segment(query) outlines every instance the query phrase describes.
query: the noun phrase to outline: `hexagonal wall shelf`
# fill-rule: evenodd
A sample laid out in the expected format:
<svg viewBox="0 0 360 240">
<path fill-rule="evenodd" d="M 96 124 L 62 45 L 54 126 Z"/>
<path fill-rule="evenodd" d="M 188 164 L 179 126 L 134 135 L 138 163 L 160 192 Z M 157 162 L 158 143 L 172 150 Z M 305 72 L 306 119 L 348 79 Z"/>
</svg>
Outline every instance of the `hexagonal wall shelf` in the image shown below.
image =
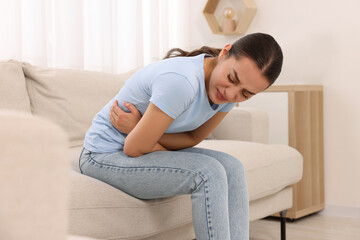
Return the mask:
<svg viewBox="0 0 360 240">
<path fill-rule="evenodd" d="M 254 0 L 242 0 L 243 4 L 244 4 L 245 8 L 244 12 L 239 16 L 237 27 L 236 25 L 235 31 L 229 32 L 223 32 L 217 19 L 214 15 L 214 13 L 218 4 L 220 0 L 208 0 L 208 1 L 203 11 L 203 13 L 211 29 L 214 34 L 239 34 L 243 35 L 245 34 L 255 15 L 257 10 Z"/>
</svg>

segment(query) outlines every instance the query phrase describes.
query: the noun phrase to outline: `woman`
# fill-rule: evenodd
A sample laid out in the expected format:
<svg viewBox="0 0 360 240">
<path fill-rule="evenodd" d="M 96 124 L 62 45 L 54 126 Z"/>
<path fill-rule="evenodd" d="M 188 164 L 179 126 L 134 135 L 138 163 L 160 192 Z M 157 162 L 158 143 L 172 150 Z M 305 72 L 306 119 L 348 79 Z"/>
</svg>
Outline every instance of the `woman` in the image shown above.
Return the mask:
<svg viewBox="0 0 360 240">
<path fill-rule="evenodd" d="M 242 102 L 263 91 L 273 83 L 280 73 L 283 59 L 281 48 L 271 35 L 256 32 L 239 39 L 233 44 L 228 44 L 222 50 L 205 47 L 189 53 L 178 49 L 170 50 L 165 59 L 151 64 L 138 71 L 128 80 L 120 91 L 95 117 L 92 124 L 85 137 L 84 148 L 79 162 L 82 173 L 105 182 L 135 197 L 142 199 L 160 198 L 183 194 L 191 194 L 194 227 L 197 240 L 213 239 L 220 240 L 249 239 L 249 216 L 247 187 L 243 166 L 238 160 L 228 154 L 207 149 L 193 148 L 210 134 L 237 102 Z"/>
</svg>

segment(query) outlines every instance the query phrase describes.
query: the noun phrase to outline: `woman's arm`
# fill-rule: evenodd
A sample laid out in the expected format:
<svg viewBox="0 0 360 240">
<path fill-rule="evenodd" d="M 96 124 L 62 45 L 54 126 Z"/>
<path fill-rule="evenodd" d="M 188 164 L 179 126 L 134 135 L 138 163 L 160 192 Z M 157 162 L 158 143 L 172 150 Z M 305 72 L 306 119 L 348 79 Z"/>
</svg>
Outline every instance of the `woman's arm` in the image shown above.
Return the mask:
<svg viewBox="0 0 360 240">
<path fill-rule="evenodd" d="M 128 135 L 125 140 L 124 147 L 124 153 L 130 156 L 135 157 L 148 153 L 155 151 L 165 151 L 166 149 L 160 144 L 158 142 L 161 137 L 174 120 L 166 114 L 153 104 L 151 102 L 148 107 L 143 116 L 133 129 Z"/>
<path fill-rule="evenodd" d="M 211 118 L 206 122 L 198 128 L 192 131 L 181 133 L 175 133 L 165 134 L 159 139 L 159 143 L 163 146 L 170 150 L 177 150 L 181 149 L 195 146 L 209 136 L 210 134 L 218 125 L 224 118 L 227 114 L 227 112 L 218 112 Z"/>
<path fill-rule="evenodd" d="M 227 113 L 223 112 L 219 112 L 197 129 L 196 130 L 180 133 L 170 133 L 166 134 L 164 133 L 158 141 L 160 146 L 156 146 L 165 148 L 169 150 L 177 150 L 185 148 L 192 147 L 196 145 L 206 138 L 216 127 L 223 119 Z M 130 133 L 141 119 L 141 115 L 134 105 L 130 104 L 124 105 L 130 110 L 130 114 L 121 110 L 118 106 L 118 102 L 116 100 L 111 108 L 110 115 L 110 119 L 115 128 L 116 128 L 121 132 L 128 134 Z"/>
</svg>

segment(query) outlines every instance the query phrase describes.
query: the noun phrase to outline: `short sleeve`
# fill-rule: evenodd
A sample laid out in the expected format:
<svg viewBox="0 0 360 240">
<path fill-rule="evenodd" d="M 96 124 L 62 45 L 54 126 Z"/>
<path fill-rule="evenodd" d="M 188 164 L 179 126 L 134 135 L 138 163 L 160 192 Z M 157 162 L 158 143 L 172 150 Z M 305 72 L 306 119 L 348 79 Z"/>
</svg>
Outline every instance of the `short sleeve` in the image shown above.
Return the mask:
<svg viewBox="0 0 360 240">
<path fill-rule="evenodd" d="M 169 116 L 174 119 L 175 119 L 182 113 L 187 109 L 194 99 L 196 94 L 194 89 L 186 77 L 176 73 L 168 73 L 157 76 L 153 81 L 151 87 L 152 91 L 150 101 Z"/>
<path fill-rule="evenodd" d="M 225 104 L 225 106 L 218 111 L 220 112 L 228 112 L 237 104 L 235 103 L 229 103 Z"/>
</svg>

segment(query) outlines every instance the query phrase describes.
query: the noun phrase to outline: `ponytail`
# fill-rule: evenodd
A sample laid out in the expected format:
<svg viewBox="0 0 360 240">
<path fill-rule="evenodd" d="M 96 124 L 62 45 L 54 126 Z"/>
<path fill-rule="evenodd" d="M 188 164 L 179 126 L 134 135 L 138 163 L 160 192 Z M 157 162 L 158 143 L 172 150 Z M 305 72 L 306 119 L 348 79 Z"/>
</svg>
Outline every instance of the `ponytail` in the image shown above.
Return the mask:
<svg viewBox="0 0 360 240">
<path fill-rule="evenodd" d="M 169 58 L 184 56 L 184 57 L 195 56 L 205 53 L 206 54 L 208 54 L 214 57 L 218 56 L 220 53 L 222 49 L 217 48 L 213 48 L 205 46 L 204 46 L 199 49 L 191 51 L 192 52 L 185 51 L 179 48 L 174 48 L 168 51 L 164 59 Z"/>
</svg>

